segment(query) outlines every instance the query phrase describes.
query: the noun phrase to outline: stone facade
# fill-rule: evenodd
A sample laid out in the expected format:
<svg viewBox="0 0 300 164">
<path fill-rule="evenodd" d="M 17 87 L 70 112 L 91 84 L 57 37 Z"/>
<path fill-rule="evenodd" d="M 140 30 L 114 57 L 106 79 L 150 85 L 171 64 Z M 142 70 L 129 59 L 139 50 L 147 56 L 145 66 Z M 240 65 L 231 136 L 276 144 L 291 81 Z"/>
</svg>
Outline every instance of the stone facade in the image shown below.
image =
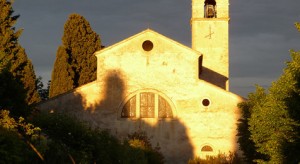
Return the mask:
<svg viewBox="0 0 300 164">
<path fill-rule="evenodd" d="M 149 29 L 95 53 L 97 57 L 97 80 L 39 104 L 38 108 L 46 112 L 66 112 L 88 122 L 93 126 L 109 130 L 111 134 L 121 139 L 134 132 L 141 131 L 145 132 L 151 140 L 153 146 L 159 145 L 167 163 L 185 163 L 190 159 L 197 156 L 216 155 L 220 153 L 234 152 L 238 150 L 236 134 L 237 120 L 240 116 L 237 105 L 243 98 L 228 91 L 228 36 L 219 36 L 211 39 L 211 43 L 204 41 L 193 43 L 193 49 L 185 46 Z M 219 20 L 212 18 L 214 20 L 201 20 L 192 21 L 193 37 L 205 37 L 206 34 L 195 34 L 197 28 L 204 27 L 216 28 L 222 27 L 225 32 L 219 31 L 214 32 L 214 35 L 228 35 L 228 21 Z M 193 9 L 197 8 L 198 2 L 205 2 L 193 0 Z M 212 57 L 204 57 L 208 53 L 212 53 Z M 214 78 L 212 82 L 205 78 Z M 203 11 L 193 11 L 193 15 L 197 12 Z M 215 40 L 217 44 L 211 44 Z M 200 46 L 197 44 L 205 44 Z"/>
</svg>

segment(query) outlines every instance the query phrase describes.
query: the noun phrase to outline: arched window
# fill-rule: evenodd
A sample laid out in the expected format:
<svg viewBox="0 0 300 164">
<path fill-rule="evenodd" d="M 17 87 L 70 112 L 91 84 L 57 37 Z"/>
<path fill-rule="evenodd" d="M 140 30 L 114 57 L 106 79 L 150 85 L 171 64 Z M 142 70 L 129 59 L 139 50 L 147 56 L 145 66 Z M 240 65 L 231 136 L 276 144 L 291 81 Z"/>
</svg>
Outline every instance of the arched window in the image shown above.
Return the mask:
<svg viewBox="0 0 300 164">
<path fill-rule="evenodd" d="M 167 100 L 161 95 L 159 93 L 148 91 L 142 91 L 144 92 L 139 92 L 129 98 L 122 106 L 121 117 L 124 118 L 173 118 L 174 115 L 171 106 Z"/>
<path fill-rule="evenodd" d="M 201 150 L 203 152 L 212 152 L 213 150 L 211 146 L 206 145 L 202 147 Z"/>
<path fill-rule="evenodd" d="M 155 114 L 155 94 L 150 92 L 144 92 L 140 93 L 140 117 L 143 118 L 154 118 Z"/>
<path fill-rule="evenodd" d="M 133 118 L 136 117 L 136 96 L 133 97 L 128 101 L 126 103 L 123 107 L 121 115 L 121 117 L 129 118 Z"/>
<path fill-rule="evenodd" d="M 160 96 L 159 95 L 158 104 L 158 117 L 161 118 L 171 118 L 173 117 L 173 113 L 169 103 L 163 98 Z"/>
<path fill-rule="evenodd" d="M 216 8 L 216 4 L 215 0 L 205 0 L 204 7 L 204 17 L 207 18 L 216 18 L 217 16 Z"/>
</svg>

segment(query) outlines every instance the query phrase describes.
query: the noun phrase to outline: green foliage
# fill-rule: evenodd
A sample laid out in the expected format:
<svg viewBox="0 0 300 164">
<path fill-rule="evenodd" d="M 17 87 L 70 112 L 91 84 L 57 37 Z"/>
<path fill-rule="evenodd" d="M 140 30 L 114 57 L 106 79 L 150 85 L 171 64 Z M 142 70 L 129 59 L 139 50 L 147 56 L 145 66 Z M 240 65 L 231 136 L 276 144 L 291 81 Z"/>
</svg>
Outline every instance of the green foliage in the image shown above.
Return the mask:
<svg viewBox="0 0 300 164">
<path fill-rule="evenodd" d="M 300 30 L 300 23 L 298 22 L 296 22 L 295 25 L 298 30 L 299 32 Z"/>
<path fill-rule="evenodd" d="M 63 44 L 58 48 L 57 53 L 56 59 L 52 73 L 52 81 L 50 89 L 50 98 L 60 94 L 87 83 L 96 80 L 96 69 L 97 65 L 96 61 L 96 57 L 94 56 L 94 52 L 101 49 L 101 43 L 99 35 L 94 32 L 90 26 L 89 22 L 82 16 L 75 14 L 71 14 L 64 27 L 64 33 L 62 39 Z"/>
<path fill-rule="evenodd" d="M 58 163 L 63 161 L 63 163 L 71 163 L 71 161 L 78 163 L 122 163 L 127 164 L 136 163 L 140 164 L 141 163 L 163 163 L 163 158 L 161 154 L 159 154 L 157 149 L 152 149 L 151 145 L 147 137 L 143 134 L 139 134 L 137 133 L 130 136 L 127 140 L 122 143 L 106 131 L 102 131 L 98 129 L 92 129 L 84 123 L 72 117 L 62 114 L 42 114 L 35 118 L 35 123 L 42 128 L 44 133 L 48 136 L 47 147 L 45 153 L 45 163 Z"/>
<path fill-rule="evenodd" d="M 26 98 L 26 92 L 21 82 L 13 76 L 11 72 L 10 73 L 8 69 L 2 69 L 2 71 L 0 70 L 0 106 L 1 110 L 2 108 L 10 110 L 11 114 L 18 117 L 21 116 L 26 116 L 29 114 L 30 110 L 25 100 Z"/>
<path fill-rule="evenodd" d="M 154 163 L 159 164 L 164 163 L 164 159 L 163 155 L 159 152 L 160 148 L 158 145 L 154 148 L 152 146 L 149 139 L 146 134 L 145 132 L 135 132 L 135 133 L 128 135 L 128 139 L 124 141 L 125 150 L 127 146 L 127 151 L 122 151 L 125 152 L 128 159 L 124 158 L 122 159 L 126 159 L 126 163 Z"/>
<path fill-rule="evenodd" d="M 34 146 L 28 141 L 33 141 L 37 139 L 39 135 L 41 129 L 30 124 L 25 122 L 23 117 L 21 117 L 17 120 L 9 116 L 9 111 L 5 110 L 0 110 L 0 154 L 1 158 L 0 159 L 0 163 L 32 163 L 32 161 L 39 161 L 38 157 L 36 153 L 29 145 Z"/>
<path fill-rule="evenodd" d="M 5 58 L 5 53 L 2 51 L 0 51 L 0 74 L 2 71 L 6 71 L 9 70 L 9 66 L 10 67 L 8 59 Z"/>
<path fill-rule="evenodd" d="M 77 162 L 77 160 L 84 160 L 84 149 L 81 144 L 85 142 L 83 138 L 86 129 L 83 124 L 82 124 L 67 116 L 58 114 L 53 114 L 49 115 L 40 115 L 36 118 L 35 119 L 36 124 L 40 126 L 50 139 L 51 148 L 53 148 L 51 150 L 57 151 L 57 148 L 63 149 L 64 153 L 64 157 L 57 157 L 61 158 L 68 158 L 68 154 L 72 154 Z M 53 144 L 53 142 L 57 143 L 57 145 Z M 51 155 L 54 152 L 50 152 Z M 46 157 L 45 157 L 45 159 L 50 159 Z M 48 152 L 45 153 L 48 154 Z"/>
<path fill-rule="evenodd" d="M 243 152 L 245 157 L 244 161 L 248 163 L 252 163 L 254 158 L 255 159 L 266 159 L 266 157 L 260 153 L 256 151 L 256 148 L 254 143 L 251 139 L 251 133 L 249 130 L 250 127 L 249 122 L 249 117 L 250 119 L 252 112 L 253 114 L 253 109 L 255 105 L 260 105 L 264 103 L 265 101 L 266 95 L 265 91 L 262 87 L 258 86 L 256 86 L 256 92 L 254 93 L 250 93 L 248 96 L 248 100 L 243 102 L 237 105 L 241 110 L 242 108 L 242 116 L 240 120 L 239 119 L 238 130 L 238 137 L 239 135 L 238 141 L 240 145 L 240 147 Z"/>
<path fill-rule="evenodd" d="M 38 137 L 39 133 L 42 130 L 38 127 L 35 127 L 34 125 L 30 123 L 26 123 L 24 118 L 23 117 L 19 117 L 17 121 L 8 114 L 11 113 L 7 110 L 0 110 L 0 126 L 3 128 L 20 133 L 21 134 L 25 134 L 23 135 L 33 139 Z"/>
<path fill-rule="evenodd" d="M 190 159 L 188 162 L 188 164 L 242 164 L 243 162 L 241 158 L 235 153 L 229 152 L 229 154 L 221 153 L 220 153 L 216 156 L 206 156 L 206 159 L 202 159 L 199 157 L 193 158 L 195 159 Z"/>
<path fill-rule="evenodd" d="M 274 137 L 278 137 L 277 141 L 269 143 L 275 145 L 279 144 L 281 146 L 279 150 L 278 154 L 274 153 L 274 148 L 270 150 L 268 149 L 272 155 L 271 158 L 278 159 L 282 160 L 284 162 L 296 163 L 300 162 L 300 158 L 298 154 L 300 154 L 300 114 L 299 116 L 300 110 L 300 52 L 291 51 L 291 61 L 287 62 L 287 66 L 284 70 L 283 74 L 277 81 L 273 83 L 269 90 L 269 94 L 270 100 L 269 99 L 270 106 L 276 113 L 275 117 L 277 118 L 276 122 L 277 128 L 272 132 L 276 133 L 271 136 Z"/>
<path fill-rule="evenodd" d="M 1 110 L 0 113 L 0 126 L 3 128 L 11 130 L 16 130 L 18 126 L 18 125 L 14 118 L 11 118 L 9 115 L 9 111 L 5 110 Z"/>
<path fill-rule="evenodd" d="M 13 11 L 12 6 L 13 1 L 0 0 L 0 10 L 1 8 L 0 17 L 0 51 L 5 58 L 5 62 L 9 62 L 9 72 L 11 72 L 13 76 L 21 82 L 26 91 L 26 102 L 29 104 L 39 101 L 39 96 L 36 89 L 35 82 L 35 75 L 31 61 L 28 59 L 24 49 L 18 44 L 18 38 L 20 37 L 22 30 L 15 31 L 15 27 L 13 27 L 20 15 L 13 15 Z M 6 65 L 7 63 L 3 64 Z"/>
<path fill-rule="evenodd" d="M 0 126 L 0 163 L 25 163 L 26 159 L 24 159 L 26 154 L 30 151 L 29 150 L 27 147 L 26 143 L 22 141 L 19 137 L 16 132 L 8 130 Z M 29 161 L 30 160 L 26 161 L 29 162 Z"/>
<path fill-rule="evenodd" d="M 288 62 L 283 74 L 281 76 L 276 82 L 273 82 L 267 93 L 260 87 L 258 87 L 255 93 L 249 94 L 249 100 L 238 105 L 242 110 L 244 118 L 240 120 L 239 129 L 239 134 L 240 138 L 239 141 L 242 150 L 243 150 L 248 161 L 260 163 L 296 163 L 300 162 L 299 153 L 300 155 L 300 114 L 299 116 L 300 108 L 300 52 L 291 51 L 291 56 L 292 60 Z"/>
<path fill-rule="evenodd" d="M 85 84 L 96 79 L 96 69 L 97 67 L 96 62 L 96 58 L 93 53 L 101 48 L 101 43 L 99 35 L 94 32 L 91 28 L 89 22 L 82 16 L 78 14 L 71 14 L 68 21 L 66 23 L 64 29 L 64 34 L 62 40 L 64 46 L 66 46 L 68 52 L 71 57 L 72 67 L 75 73 L 74 82 L 76 86 L 81 86 L 79 85 Z"/>
<path fill-rule="evenodd" d="M 78 120 L 73 117 L 62 114 L 40 114 L 33 117 L 33 122 L 42 128 L 42 129 L 24 121 L 24 118 L 20 117 L 16 119 L 9 116 L 9 111 L 5 110 L 0 110 L 0 163 L 114 163 L 135 164 L 163 163 L 163 157 L 159 152 L 159 146 L 153 149 L 148 138 L 145 133 L 135 133 L 128 136 L 128 139 L 124 140 L 122 143 L 106 131 L 102 131 L 98 129 L 92 129 L 83 122 Z M 5 159 L 1 157 L 5 155 Z"/>
<path fill-rule="evenodd" d="M 51 158 L 45 156 L 45 160 L 50 160 L 52 162 L 58 161 L 62 159 L 71 161 L 71 159 L 79 163 L 89 163 L 93 162 L 102 163 L 117 163 L 118 159 L 118 152 L 120 145 L 118 140 L 109 135 L 107 132 L 89 128 L 87 125 L 69 116 L 61 114 L 53 114 L 49 115 L 41 114 L 36 120 L 36 124 L 40 126 L 50 139 L 50 143 L 48 151 L 44 154 L 51 155 Z M 59 150 L 57 155 L 56 152 L 57 150 Z"/>
<path fill-rule="evenodd" d="M 44 88 L 44 85 L 42 81 L 42 77 L 40 75 L 36 80 L 36 82 L 37 90 L 42 101 L 47 100 L 49 97 L 49 93 L 51 81 L 48 81 L 47 86 L 47 88 Z"/>
<path fill-rule="evenodd" d="M 52 73 L 52 78 L 50 88 L 50 97 L 53 97 L 62 93 L 64 93 L 74 88 L 75 86 L 73 81 L 74 75 L 74 73 L 70 64 L 69 63 L 69 56 L 66 51 L 66 49 L 62 46 L 61 45 L 58 49 L 56 58 L 54 66 Z"/>
</svg>

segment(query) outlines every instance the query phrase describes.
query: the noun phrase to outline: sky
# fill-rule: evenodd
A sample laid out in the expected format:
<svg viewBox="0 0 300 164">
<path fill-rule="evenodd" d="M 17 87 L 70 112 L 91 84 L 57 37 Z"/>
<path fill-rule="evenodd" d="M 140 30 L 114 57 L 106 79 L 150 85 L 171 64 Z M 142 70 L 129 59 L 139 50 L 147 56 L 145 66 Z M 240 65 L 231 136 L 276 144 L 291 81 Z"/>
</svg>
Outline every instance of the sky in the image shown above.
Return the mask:
<svg viewBox="0 0 300 164">
<path fill-rule="evenodd" d="M 191 46 L 191 31 L 190 27 L 191 9 L 191 0 L 111 0 L 107 1 L 101 0 L 28 0 L 15 0 L 13 7 L 15 14 L 21 14 L 15 27 L 24 30 L 18 42 L 25 48 L 28 57 L 33 63 L 36 75 L 42 77 L 45 83 L 50 80 L 57 49 L 61 42 L 65 23 L 71 13 L 77 13 L 85 17 L 89 22 L 93 30 L 99 34 L 103 45 L 107 47 L 127 38 L 148 28 L 152 29 L 164 35 L 189 47 Z M 289 49 L 300 50 L 300 34 L 294 26 L 295 22 L 300 21 L 300 0 L 230 0 L 230 21 L 229 25 L 230 31 L 229 37 L 230 91 L 245 97 L 251 92 L 255 92 L 255 85 L 257 84 L 266 88 L 281 75 L 286 62 L 290 59 Z"/>
</svg>

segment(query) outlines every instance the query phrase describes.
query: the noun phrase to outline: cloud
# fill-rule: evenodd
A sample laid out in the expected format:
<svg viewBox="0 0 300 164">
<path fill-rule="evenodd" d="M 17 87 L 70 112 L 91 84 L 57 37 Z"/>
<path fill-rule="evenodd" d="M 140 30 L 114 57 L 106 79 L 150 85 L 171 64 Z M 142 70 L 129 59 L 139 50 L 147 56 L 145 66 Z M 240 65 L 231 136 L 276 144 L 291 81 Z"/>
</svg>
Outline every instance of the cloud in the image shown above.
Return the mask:
<svg viewBox="0 0 300 164">
<path fill-rule="evenodd" d="M 288 46 L 285 44 L 291 44 L 288 42 L 286 42 L 285 37 L 281 35 L 271 34 L 256 34 L 258 35 L 243 37 L 239 39 L 232 39 L 232 46 L 231 57 L 232 71 L 236 78 L 237 77 L 274 77 L 281 73 L 285 61 L 289 60 L 289 54 L 288 49 L 283 49 Z M 246 67 L 249 70 L 245 70 Z"/>
<path fill-rule="evenodd" d="M 299 49 L 300 35 L 294 27 L 293 25 L 295 21 L 300 21 L 300 13 L 298 9 L 300 4 L 300 1 L 288 0 L 284 1 L 276 0 L 254 1 L 240 0 L 231 0 L 230 44 L 231 85 L 234 90 L 244 95 L 247 90 L 253 90 L 255 87 L 250 87 L 249 80 L 253 85 L 256 83 L 260 83 L 266 87 L 270 86 L 271 82 L 277 79 L 282 73 L 286 61 L 290 60 L 289 51 L 291 49 Z"/>
<path fill-rule="evenodd" d="M 70 1 L 64 0 L 31 0 L 29 1 L 15 1 L 14 6 L 15 13 L 21 15 L 17 23 L 17 28 L 24 28 L 24 32 L 20 39 L 21 45 L 25 48 L 28 55 L 32 60 L 38 75 L 43 75 L 44 79 L 50 79 L 57 48 L 61 43 L 61 39 L 63 32 L 63 26 L 70 13 L 78 13 L 84 16 L 90 23 L 93 29 L 101 36 L 102 42 L 106 47 L 127 38 L 147 28 L 151 28 L 168 37 L 188 46 L 190 46 L 191 38 L 190 22 L 191 12 L 191 0 L 154 0 L 150 1 L 132 0 L 128 1 L 124 0 L 112 0 L 108 1 L 90 0 L 83 1 L 79 0 Z M 294 0 L 265 0 L 261 1 L 255 0 L 230 0 L 230 59 L 231 87 L 238 93 L 244 93 L 250 90 L 253 85 L 257 82 L 261 82 L 267 87 L 269 82 L 274 80 L 279 77 L 285 65 L 284 62 L 290 59 L 288 49 L 299 49 L 300 36 L 293 26 L 294 22 L 300 21 L 300 13 L 299 11 L 300 1 Z"/>
</svg>

